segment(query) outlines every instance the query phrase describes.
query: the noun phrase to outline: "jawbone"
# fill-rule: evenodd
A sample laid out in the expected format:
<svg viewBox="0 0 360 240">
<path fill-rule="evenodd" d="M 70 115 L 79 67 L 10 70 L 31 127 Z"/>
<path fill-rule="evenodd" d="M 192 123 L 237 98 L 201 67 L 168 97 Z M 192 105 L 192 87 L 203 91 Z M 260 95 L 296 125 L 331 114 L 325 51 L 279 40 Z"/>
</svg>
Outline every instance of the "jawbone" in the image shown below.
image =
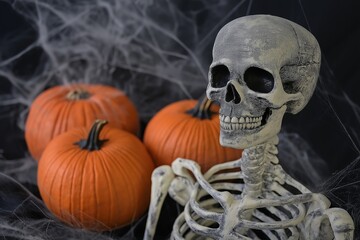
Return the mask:
<svg viewBox="0 0 360 240">
<path fill-rule="evenodd" d="M 282 107 L 276 109 L 274 108 L 268 108 L 262 116 L 228 116 L 220 115 L 220 144 L 223 146 L 241 149 L 243 149 L 254 146 L 264 143 L 278 134 L 281 128 L 282 120 L 286 110 L 287 106 L 283 105 Z"/>
</svg>

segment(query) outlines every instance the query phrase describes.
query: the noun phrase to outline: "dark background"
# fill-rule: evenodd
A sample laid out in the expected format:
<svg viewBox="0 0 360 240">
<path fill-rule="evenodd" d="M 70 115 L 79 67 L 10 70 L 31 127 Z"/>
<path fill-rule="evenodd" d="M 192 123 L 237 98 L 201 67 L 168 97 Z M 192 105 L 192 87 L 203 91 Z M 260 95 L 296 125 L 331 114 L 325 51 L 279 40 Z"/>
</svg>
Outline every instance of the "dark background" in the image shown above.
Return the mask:
<svg viewBox="0 0 360 240">
<path fill-rule="evenodd" d="M 307 0 L 297 1 L 282 0 L 260 1 L 249 1 L 242 7 L 231 13 L 232 8 L 237 5 L 239 1 L 223 1 L 224 5 L 219 9 L 227 19 L 224 23 L 246 14 L 269 14 L 284 17 L 301 25 L 311 31 L 318 40 L 322 50 L 322 61 L 321 74 L 315 94 L 307 107 L 300 113 L 294 116 L 287 115 L 284 119 L 284 131 L 292 133 L 296 133 L 304 139 L 319 157 L 327 163 L 326 169 L 322 169 L 327 180 L 324 192 L 334 187 L 334 181 L 341 179 L 342 186 L 349 184 L 355 188 L 351 189 L 353 195 L 338 193 L 337 197 L 341 198 L 342 207 L 354 209 L 357 203 L 355 197 L 359 184 L 354 184 L 356 176 L 360 174 L 356 160 L 359 155 L 360 137 L 360 92 L 359 88 L 360 68 L 359 62 L 360 50 L 360 1 L 349 1 L 324 0 L 316 1 Z M 18 91 L 15 85 L 0 74 L 0 154 L 5 161 L 21 159 L 28 156 L 23 130 L 19 126 L 21 121 L 26 118 L 27 105 L 22 103 L 8 104 L 7 101 Z M 8 1 L 0 1 L 0 62 L 16 54 L 38 38 L 38 31 L 32 22 L 16 11 L 10 6 Z M 138 107 L 142 105 L 141 95 L 152 107 L 152 111 L 142 114 L 142 127 L 145 128 L 148 121 L 153 114 L 167 104 L 173 101 L 188 98 L 183 94 L 175 92 L 176 88 L 170 84 L 157 84 L 155 94 L 152 88 L 147 92 L 144 86 L 141 90 L 128 92 Z M 35 49 L 13 63 L 11 68 L 15 75 L 20 77 L 21 81 L 27 82 L 38 68 L 43 54 L 42 49 Z M 174 5 L 186 14 L 199 9 L 206 9 L 203 1 L 174 1 Z M 202 61 L 204 69 L 211 63 L 211 44 L 222 24 L 210 34 L 210 41 L 201 51 Z M 211 20 L 211 11 L 202 10 L 195 21 L 199 29 L 209 29 L 211 24 L 217 23 Z M 179 38 L 186 43 L 190 37 L 186 30 L 178 32 Z M 191 91 L 193 97 L 199 97 L 201 92 L 198 88 Z M 29 186 L 32 192 L 36 192 L 36 186 Z M 350 169 L 342 170 L 350 165 Z M 329 194 L 336 194 L 335 190 Z M 138 83 L 132 83 L 134 87 Z"/>
</svg>

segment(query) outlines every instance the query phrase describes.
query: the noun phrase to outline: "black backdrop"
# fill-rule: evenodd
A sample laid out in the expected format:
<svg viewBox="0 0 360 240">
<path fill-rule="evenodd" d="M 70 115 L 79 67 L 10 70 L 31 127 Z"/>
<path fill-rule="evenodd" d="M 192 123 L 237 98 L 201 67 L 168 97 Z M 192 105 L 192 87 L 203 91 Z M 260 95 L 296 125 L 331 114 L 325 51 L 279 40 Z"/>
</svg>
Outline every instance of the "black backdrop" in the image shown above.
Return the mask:
<svg viewBox="0 0 360 240">
<path fill-rule="evenodd" d="M 287 115 L 284 120 L 284 128 L 286 132 L 297 133 L 309 144 L 319 157 L 327 163 L 326 178 L 352 164 L 351 168 L 339 174 L 352 177 L 360 174 L 346 174 L 346 171 L 357 169 L 358 165 L 355 159 L 359 156 L 360 140 L 360 96 L 359 85 L 360 69 L 358 61 L 360 53 L 360 14 L 360 1 L 351 1 L 321 0 L 317 1 L 305 0 L 294 1 L 282 0 L 259 1 L 245 1 L 244 6 L 232 12 L 233 7 L 237 5 L 240 1 L 224 1 L 221 10 L 228 20 L 248 14 L 268 14 L 280 16 L 298 23 L 311 31 L 318 40 L 322 50 L 322 59 L 321 76 L 315 94 L 307 107 L 300 113 L 294 116 Z M 8 102 L 17 90 L 13 82 L 7 80 L 6 76 L 0 74 L 0 154 L 5 161 L 14 160 L 28 156 L 27 149 L 24 139 L 24 134 L 19 122 L 26 117 L 27 104 Z M 12 8 L 8 1 L 0 1 L 0 61 L 13 56 L 37 39 L 38 35 L 37 29 L 31 21 Z M 142 103 L 137 101 L 138 95 L 149 94 L 146 99 L 152 106 L 153 112 L 141 115 L 143 128 L 145 127 L 152 114 L 170 102 L 189 97 L 183 94 L 171 94 L 171 88 L 165 84 L 158 84 L 156 93 L 151 93 L 144 87 L 140 90 L 129 94 L 138 106 Z M 11 67 L 12 71 L 24 81 L 35 72 L 42 57 L 42 50 L 35 49 L 14 62 Z M 203 1 L 174 1 L 176 6 L 183 12 L 196 9 L 206 5 Z M 210 29 L 211 20 L 210 12 L 203 11 L 198 16 L 195 23 L 199 25 L 199 29 Z M 211 44 L 207 44 L 202 53 L 202 63 L 205 69 L 211 61 Z M 209 42 L 213 41 L 220 24 L 211 34 Z M 181 39 L 187 39 L 186 31 L 179 32 Z M 198 97 L 201 92 L 194 89 L 191 96 Z M 354 185 L 352 179 L 344 178 L 344 185 L 350 183 Z M 355 204 L 355 200 L 347 199 L 348 205 Z M 161 100 L 151 103 L 155 97 Z"/>
</svg>

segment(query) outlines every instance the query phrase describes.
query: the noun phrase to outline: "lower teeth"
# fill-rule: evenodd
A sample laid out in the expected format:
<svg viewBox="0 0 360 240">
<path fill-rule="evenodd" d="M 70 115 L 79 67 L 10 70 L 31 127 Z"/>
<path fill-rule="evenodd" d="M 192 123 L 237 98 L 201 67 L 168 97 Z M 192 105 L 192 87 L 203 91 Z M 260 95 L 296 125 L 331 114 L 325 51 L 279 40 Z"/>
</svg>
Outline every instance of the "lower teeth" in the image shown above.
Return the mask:
<svg viewBox="0 0 360 240">
<path fill-rule="evenodd" d="M 262 125 L 257 122 L 258 123 L 246 124 L 240 124 L 224 123 L 222 121 L 221 126 L 221 127 L 227 130 L 235 130 L 250 129 L 254 129 L 260 126 L 260 125 Z"/>
</svg>

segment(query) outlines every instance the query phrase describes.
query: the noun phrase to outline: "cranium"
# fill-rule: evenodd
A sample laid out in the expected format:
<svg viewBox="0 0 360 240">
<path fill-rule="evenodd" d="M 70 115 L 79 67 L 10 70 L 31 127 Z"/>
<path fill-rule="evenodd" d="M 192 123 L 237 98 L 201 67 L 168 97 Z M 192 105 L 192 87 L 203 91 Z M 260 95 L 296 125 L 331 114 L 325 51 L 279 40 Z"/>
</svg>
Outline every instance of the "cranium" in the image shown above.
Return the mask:
<svg viewBox="0 0 360 240">
<path fill-rule="evenodd" d="M 220 143 L 224 146 L 239 148 L 247 148 L 268 141 L 279 133 L 284 112 L 299 113 L 308 102 L 315 88 L 320 68 L 320 48 L 314 36 L 301 26 L 282 18 L 268 15 L 253 15 L 237 19 L 225 25 L 219 32 L 216 38 L 213 49 L 213 61 L 209 70 L 209 81 L 207 92 L 209 98 L 220 103 L 220 112 L 221 124 Z"/>
</svg>

